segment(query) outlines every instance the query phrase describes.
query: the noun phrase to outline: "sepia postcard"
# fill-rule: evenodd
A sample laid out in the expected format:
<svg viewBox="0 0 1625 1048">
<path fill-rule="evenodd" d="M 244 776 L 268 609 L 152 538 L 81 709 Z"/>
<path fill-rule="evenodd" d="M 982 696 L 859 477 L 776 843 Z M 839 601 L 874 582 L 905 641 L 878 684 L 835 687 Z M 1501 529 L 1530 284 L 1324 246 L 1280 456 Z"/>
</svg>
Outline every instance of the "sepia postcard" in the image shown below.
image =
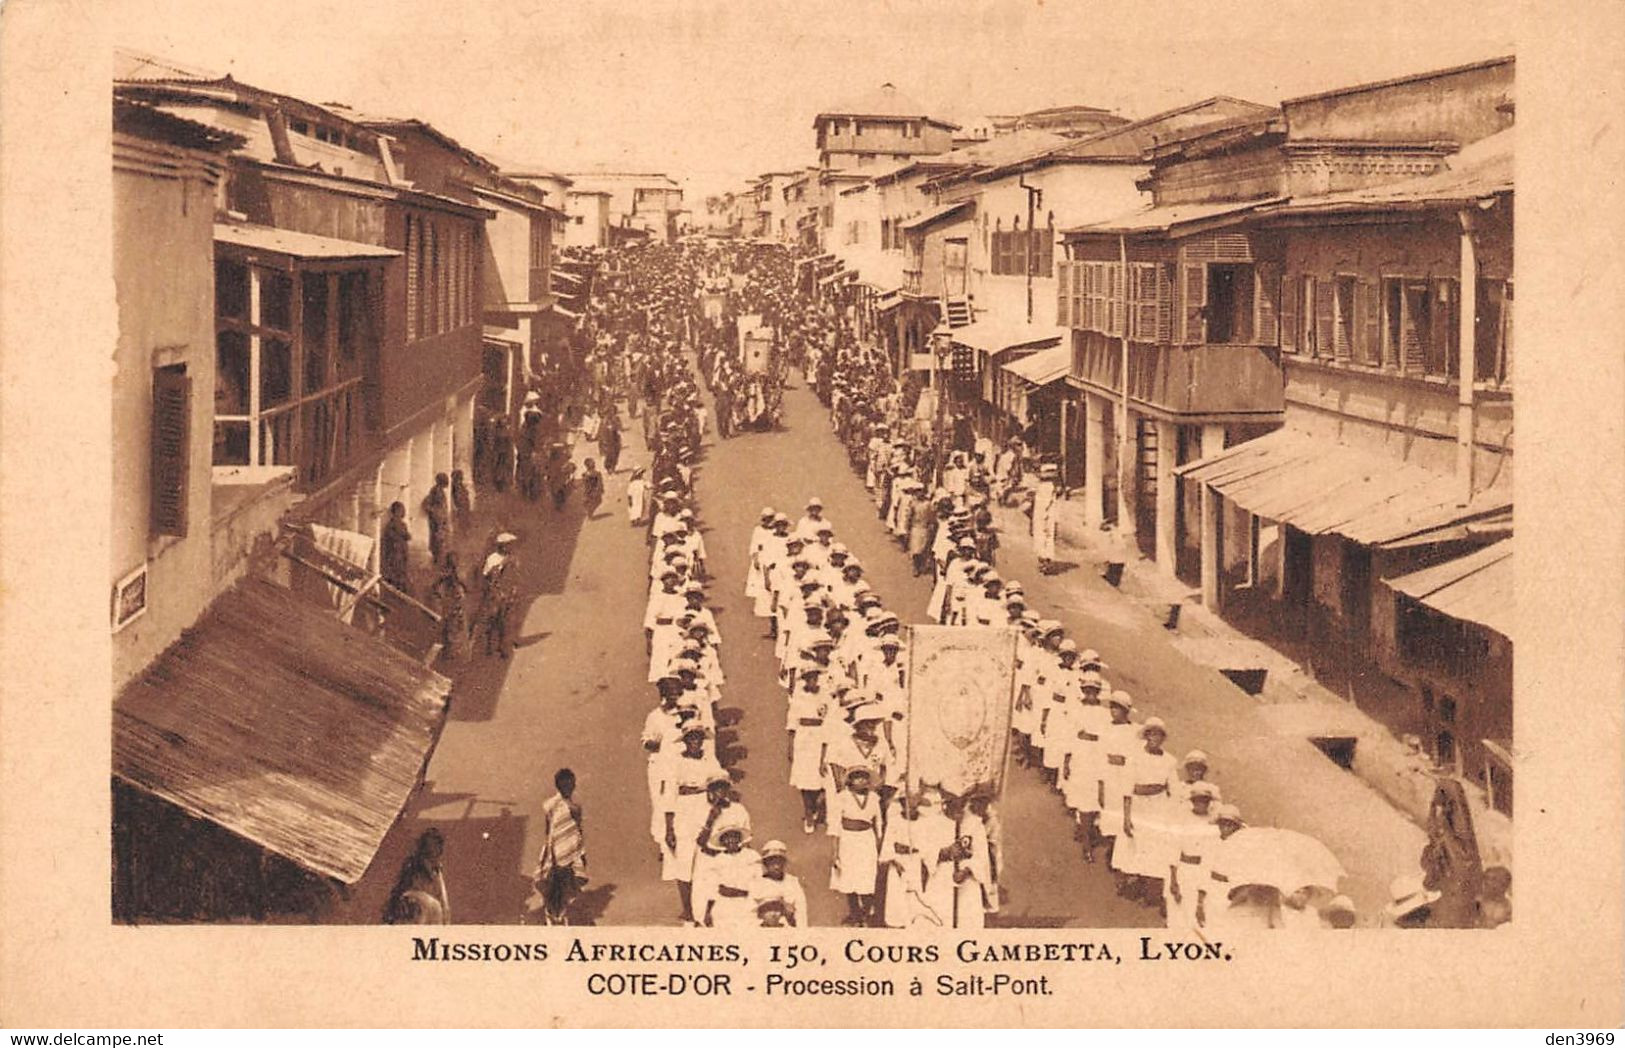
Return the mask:
<svg viewBox="0 0 1625 1048">
<path fill-rule="evenodd" d="M 0 606 L 10 678 L 0 719 L 0 1023 L 10 1027 L 1346 1026 L 1603 1028 L 1621 1024 L 1622 370 L 1607 324 L 1618 316 L 1619 13 L 1488 3 L 1060 4 L 1029 0 L 501 3 L 12 0 L 1 12 Z"/>
</svg>

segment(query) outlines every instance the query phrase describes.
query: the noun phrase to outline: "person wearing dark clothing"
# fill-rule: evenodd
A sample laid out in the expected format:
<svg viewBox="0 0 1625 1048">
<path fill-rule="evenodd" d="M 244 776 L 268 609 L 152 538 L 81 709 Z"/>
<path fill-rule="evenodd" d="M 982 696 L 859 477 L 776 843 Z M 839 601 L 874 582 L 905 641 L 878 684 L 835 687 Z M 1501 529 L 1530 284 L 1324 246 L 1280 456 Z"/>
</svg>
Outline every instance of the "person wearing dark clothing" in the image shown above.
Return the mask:
<svg viewBox="0 0 1625 1048">
<path fill-rule="evenodd" d="M 468 586 L 461 576 L 456 552 L 447 551 L 443 559 L 443 568 L 431 591 L 438 607 L 441 618 L 443 656 L 452 661 L 460 659 L 465 651 L 470 630 L 467 617 L 466 602 Z"/>
<path fill-rule="evenodd" d="M 429 542 L 432 561 L 436 567 L 440 566 L 448 548 L 452 533 L 450 487 L 450 480 L 446 473 L 438 473 L 435 479 L 435 485 L 423 501 L 422 506 L 429 529 Z"/>
<path fill-rule="evenodd" d="M 452 504 L 458 517 L 465 517 L 472 511 L 471 498 L 471 493 L 462 470 L 454 470 L 451 475 L 450 495 Z"/>
<path fill-rule="evenodd" d="M 497 492 L 505 492 L 513 475 L 515 449 L 506 418 L 500 416 L 493 427 L 490 436 L 491 481 Z"/>
<path fill-rule="evenodd" d="M 599 450 L 604 463 L 604 470 L 611 474 L 615 473 L 622 448 L 622 434 L 612 405 L 605 417 L 598 439 Z"/>
<path fill-rule="evenodd" d="M 497 536 L 495 551 L 488 556 L 481 569 L 481 596 L 479 620 L 484 632 L 484 651 L 486 655 L 496 654 L 505 659 L 509 657 L 508 620 L 518 597 L 511 577 L 512 563 L 512 549 L 517 539 L 508 532 Z"/>
<path fill-rule="evenodd" d="M 567 500 L 575 469 L 567 448 L 562 444 L 556 444 L 550 449 L 547 472 L 549 485 L 555 510 L 562 510 Z"/>
<path fill-rule="evenodd" d="M 594 516 L 604 497 L 604 486 L 603 475 L 598 469 L 594 460 L 589 458 L 585 460 L 583 473 L 581 478 L 583 498 L 586 514 L 589 519 Z"/>
<path fill-rule="evenodd" d="M 406 522 L 406 506 L 397 500 L 390 506 L 390 517 L 383 530 L 380 548 L 380 574 L 385 581 L 404 593 L 410 593 L 409 564 L 408 552 L 411 535 Z"/>
</svg>

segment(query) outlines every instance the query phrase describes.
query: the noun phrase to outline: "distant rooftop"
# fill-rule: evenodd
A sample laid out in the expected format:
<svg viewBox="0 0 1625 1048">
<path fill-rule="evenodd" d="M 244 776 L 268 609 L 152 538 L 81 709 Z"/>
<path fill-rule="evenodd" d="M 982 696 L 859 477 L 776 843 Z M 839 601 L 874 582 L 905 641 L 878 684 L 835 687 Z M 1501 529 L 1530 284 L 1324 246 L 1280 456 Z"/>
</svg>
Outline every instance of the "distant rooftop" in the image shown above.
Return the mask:
<svg viewBox="0 0 1625 1048">
<path fill-rule="evenodd" d="M 895 85 L 888 82 L 877 88 L 844 100 L 840 104 L 824 109 L 815 119 L 814 124 L 830 117 L 870 117 L 900 119 L 919 119 L 953 130 L 958 126 L 930 115 L 921 103 L 898 90 Z"/>
</svg>

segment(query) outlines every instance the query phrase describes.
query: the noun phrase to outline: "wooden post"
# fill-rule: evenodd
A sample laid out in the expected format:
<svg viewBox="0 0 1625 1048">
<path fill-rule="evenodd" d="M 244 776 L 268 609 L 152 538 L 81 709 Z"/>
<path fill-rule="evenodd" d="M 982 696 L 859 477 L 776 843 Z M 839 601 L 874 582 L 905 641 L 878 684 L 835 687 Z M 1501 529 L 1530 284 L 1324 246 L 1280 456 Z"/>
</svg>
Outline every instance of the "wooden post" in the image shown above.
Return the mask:
<svg viewBox="0 0 1625 1048">
<path fill-rule="evenodd" d="M 1109 402 L 1091 392 L 1083 392 L 1084 416 L 1084 518 L 1086 526 L 1093 529 L 1099 529 L 1105 520 L 1103 507 L 1105 452 L 1105 414 L 1110 408 Z"/>
<path fill-rule="evenodd" d="M 249 420 L 249 463 L 253 466 L 261 466 L 261 432 L 260 409 L 262 335 L 259 330 L 263 323 L 262 308 L 262 289 L 263 271 L 252 265 L 249 269 L 250 279 L 250 292 L 249 315 L 252 328 L 249 340 L 248 412 Z"/>
<path fill-rule="evenodd" d="M 1221 599 L 1220 577 L 1222 553 L 1221 530 L 1222 509 L 1221 498 L 1215 490 L 1204 483 L 1201 489 L 1201 563 L 1200 567 L 1202 600 L 1205 607 L 1216 612 L 1220 609 Z"/>
<path fill-rule="evenodd" d="M 1460 243 L 1458 321 L 1459 362 L 1458 393 L 1458 453 L 1457 470 L 1461 488 L 1460 504 L 1465 506 L 1473 497 L 1475 484 L 1474 469 L 1476 430 L 1474 387 L 1476 376 L 1476 326 L 1475 321 L 1477 281 L 1476 245 L 1474 235 L 1475 213 L 1465 208 L 1459 212 L 1461 230 Z"/>
<path fill-rule="evenodd" d="M 1137 441 L 1132 440 L 1131 433 L 1133 422 L 1129 402 L 1129 341 L 1127 335 L 1127 307 L 1126 298 L 1122 301 L 1123 321 L 1120 343 L 1120 388 L 1119 416 L 1116 437 L 1118 456 L 1118 532 L 1137 531 L 1137 517 L 1134 504 L 1134 480 L 1138 457 L 1130 448 L 1137 448 Z M 1119 261 L 1123 287 L 1126 296 L 1126 236 L 1119 235 Z"/>
<path fill-rule="evenodd" d="M 1156 424 L 1157 435 L 1155 552 L 1158 566 L 1165 575 L 1174 576 L 1177 560 L 1176 530 L 1178 497 L 1177 479 L 1174 472 L 1178 450 L 1178 427 L 1175 423 L 1158 420 Z"/>
</svg>

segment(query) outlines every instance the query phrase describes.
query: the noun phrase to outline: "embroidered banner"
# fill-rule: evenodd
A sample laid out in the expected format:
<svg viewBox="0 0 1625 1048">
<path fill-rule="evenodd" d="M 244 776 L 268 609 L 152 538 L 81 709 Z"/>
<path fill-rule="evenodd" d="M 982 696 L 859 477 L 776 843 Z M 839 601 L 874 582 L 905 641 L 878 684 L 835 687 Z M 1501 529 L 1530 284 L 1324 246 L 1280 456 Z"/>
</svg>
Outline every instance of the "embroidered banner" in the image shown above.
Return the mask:
<svg viewBox="0 0 1625 1048">
<path fill-rule="evenodd" d="M 910 628 L 910 654 L 907 783 L 911 793 L 921 785 L 934 785 L 960 795 L 979 789 L 997 794 L 1002 791 L 1013 703 L 1016 631 L 1004 628 L 916 626 Z"/>
</svg>

